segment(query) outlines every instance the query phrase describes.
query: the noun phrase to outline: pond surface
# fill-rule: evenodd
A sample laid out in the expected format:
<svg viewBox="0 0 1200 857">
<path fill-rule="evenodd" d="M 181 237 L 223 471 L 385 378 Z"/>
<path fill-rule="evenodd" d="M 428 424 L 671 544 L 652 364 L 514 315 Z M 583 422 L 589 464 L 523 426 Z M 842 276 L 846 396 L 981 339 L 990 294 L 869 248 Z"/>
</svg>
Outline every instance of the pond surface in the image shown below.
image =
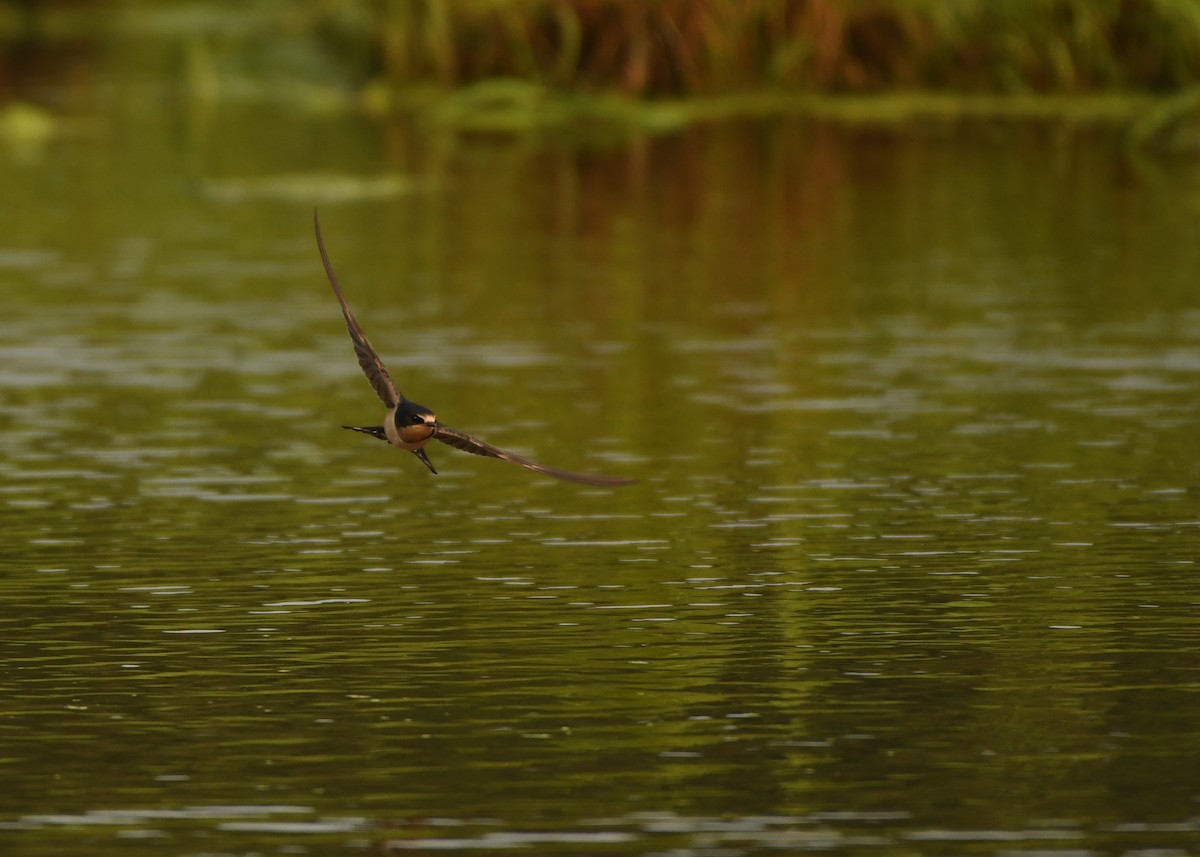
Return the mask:
<svg viewBox="0 0 1200 857">
<path fill-rule="evenodd" d="M 1048 123 L 873 129 L 792 121 L 732 123 L 602 145 L 564 135 L 476 136 L 364 118 L 231 106 L 201 110 L 141 92 L 39 145 L 0 150 L 0 429 L 0 638 L 5 666 L 0 714 L 0 838 L 5 854 L 231 854 L 409 852 L 737 855 L 776 853 L 1178 855 L 1200 850 L 1200 595 L 1200 461 L 1200 194 L 1194 165 L 1132 161 L 1115 134 Z M 434 477 L 412 457 L 339 426 L 377 423 L 383 411 L 359 371 L 312 241 L 313 206 L 350 300 L 404 392 L 454 426 L 559 467 L 642 477 L 628 489 L 583 488 L 439 446 Z"/>
</svg>

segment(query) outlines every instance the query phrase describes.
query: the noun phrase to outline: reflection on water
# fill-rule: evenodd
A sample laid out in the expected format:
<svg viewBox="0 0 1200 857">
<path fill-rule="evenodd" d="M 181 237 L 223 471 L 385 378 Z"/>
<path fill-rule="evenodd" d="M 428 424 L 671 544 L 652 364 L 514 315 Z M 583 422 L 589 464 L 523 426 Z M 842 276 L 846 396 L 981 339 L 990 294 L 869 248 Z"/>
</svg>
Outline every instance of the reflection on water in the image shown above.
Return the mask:
<svg viewBox="0 0 1200 857">
<path fill-rule="evenodd" d="M 131 840 L 166 854 L 355 849 L 730 854 L 780 851 L 1186 853 L 1198 841 L 1194 565 L 1200 544 L 1195 453 L 1200 326 L 1188 167 L 1139 174 L 1102 134 L 1012 127 L 895 134 L 790 123 L 712 128 L 596 152 L 555 141 L 451 140 L 354 121 L 219 115 L 189 137 L 142 113 L 115 119 L 111 136 L 67 142 L 39 164 L 0 162 L 11 198 L 0 248 L 0 456 L 6 692 L 0 720 L 0 828 L 19 854 L 124 852 Z M 452 424 L 558 466 L 642 476 L 643 484 L 618 491 L 562 484 L 447 448 L 432 451 L 441 474 L 339 426 L 379 418 L 318 265 L 303 193 L 210 194 L 269 138 L 280 142 L 256 187 L 280 188 L 273 174 L 411 175 L 414 192 L 323 203 L 325 233 L 352 301 L 403 390 Z"/>
</svg>

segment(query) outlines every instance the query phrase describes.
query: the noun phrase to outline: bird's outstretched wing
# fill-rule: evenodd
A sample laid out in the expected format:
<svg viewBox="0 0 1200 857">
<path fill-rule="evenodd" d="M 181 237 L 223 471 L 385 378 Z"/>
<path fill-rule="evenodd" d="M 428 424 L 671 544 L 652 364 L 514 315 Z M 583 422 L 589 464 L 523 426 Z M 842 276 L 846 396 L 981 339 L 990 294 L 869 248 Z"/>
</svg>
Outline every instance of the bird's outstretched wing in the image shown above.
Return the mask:
<svg viewBox="0 0 1200 857">
<path fill-rule="evenodd" d="M 314 209 L 314 225 L 317 244 L 326 273 L 336 297 L 340 304 L 349 334 L 352 340 L 359 364 L 370 383 L 380 398 L 389 409 L 396 406 L 405 399 L 392 380 L 385 366 L 377 353 L 371 345 L 363 329 L 346 301 L 324 245 L 317 213 Z"/>
<path fill-rule="evenodd" d="M 579 473 L 560 469 L 543 465 L 504 450 L 440 423 L 436 423 L 434 437 L 441 442 L 467 452 L 510 462 L 539 473 L 563 480 L 595 486 L 618 486 L 634 484 L 640 480 L 631 478 Z"/>
</svg>

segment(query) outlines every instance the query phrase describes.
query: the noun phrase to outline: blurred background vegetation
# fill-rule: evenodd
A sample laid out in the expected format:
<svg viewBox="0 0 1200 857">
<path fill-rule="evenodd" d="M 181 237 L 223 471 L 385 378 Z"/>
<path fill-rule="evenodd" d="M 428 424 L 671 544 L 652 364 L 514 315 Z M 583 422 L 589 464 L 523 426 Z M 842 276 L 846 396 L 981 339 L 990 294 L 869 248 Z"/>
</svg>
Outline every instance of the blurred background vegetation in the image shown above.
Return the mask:
<svg viewBox="0 0 1200 857">
<path fill-rule="evenodd" d="M 1168 90 L 1195 83 L 1200 72 L 1200 5 L 1193 0 L 675 0 L 467 0 L 377 0 L 373 2 L 314 2 L 307 3 L 308 25 L 338 41 L 345 56 L 357 59 L 360 73 L 401 87 L 427 79 L 449 87 L 505 75 L 563 88 L 614 91 L 637 97 L 704 96 L 768 89 L 795 89 L 840 92 L 925 88 L 999 92 L 1032 91 L 1074 92 L 1126 88 Z"/>
<path fill-rule="evenodd" d="M 313 105 L 341 104 L 382 112 L 430 106 L 468 116 L 546 110 L 549 104 L 692 105 L 723 103 L 727 111 L 791 109 L 825 95 L 938 93 L 968 104 L 999 96 L 1139 97 L 1181 94 L 1200 83 L 1200 3 L 1195 0 L 453 0 L 51 0 L 0 0 L 0 101 L 44 105 L 88 93 L 89 68 L 114 40 L 122 42 L 123 63 L 131 67 L 156 65 L 136 44 L 148 42 L 169 46 L 168 81 L 193 97 L 210 99 L 261 98 Z M 1173 123 L 1181 110 L 1172 107 L 1157 123 Z M 1194 98 L 1180 102 L 1189 114 Z"/>
</svg>

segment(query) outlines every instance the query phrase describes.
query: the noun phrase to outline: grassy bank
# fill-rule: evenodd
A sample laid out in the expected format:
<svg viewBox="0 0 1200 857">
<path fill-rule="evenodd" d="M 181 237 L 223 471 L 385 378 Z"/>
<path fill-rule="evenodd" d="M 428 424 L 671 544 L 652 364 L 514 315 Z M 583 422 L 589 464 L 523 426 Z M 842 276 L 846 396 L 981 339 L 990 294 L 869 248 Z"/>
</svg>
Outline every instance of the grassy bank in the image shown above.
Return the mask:
<svg viewBox="0 0 1200 857">
<path fill-rule="evenodd" d="M 334 4 L 314 1 L 308 14 L 327 40 L 357 62 L 362 73 L 399 88 L 426 81 L 456 87 L 498 77 L 515 77 L 558 89 L 614 92 L 637 97 L 708 97 L 739 92 L 773 90 L 850 93 L 915 89 L 997 93 L 1073 93 L 1120 90 L 1168 92 L 1200 82 L 1200 4 L 1194 0 L 645 0 L 349 0 Z"/>
<path fill-rule="evenodd" d="M 1200 0 L 248 0 L 235 6 L 216 0 L 98 0 L 94 3 L 35 2 L 19 6 L 0 4 L 0 101 L 59 101 L 82 89 L 97 58 L 112 57 L 129 77 L 161 74 L 156 52 L 171 52 L 168 73 L 194 98 L 297 102 L 308 107 L 423 112 L 449 124 L 502 130 L 591 121 L 673 127 L 693 120 L 733 115 L 807 112 L 886 121 L 914 116 L 1048 114 L 1116 122 L 1143 119 L 1148 104 L 1168 103 L 1137 132 L 1144 144 L 1191 138 L 1200 103 L 1190 92 L 1200 88 Z M 123 47 L 104 55 L 100 46 L 111 40 Z"/>
</svg>

